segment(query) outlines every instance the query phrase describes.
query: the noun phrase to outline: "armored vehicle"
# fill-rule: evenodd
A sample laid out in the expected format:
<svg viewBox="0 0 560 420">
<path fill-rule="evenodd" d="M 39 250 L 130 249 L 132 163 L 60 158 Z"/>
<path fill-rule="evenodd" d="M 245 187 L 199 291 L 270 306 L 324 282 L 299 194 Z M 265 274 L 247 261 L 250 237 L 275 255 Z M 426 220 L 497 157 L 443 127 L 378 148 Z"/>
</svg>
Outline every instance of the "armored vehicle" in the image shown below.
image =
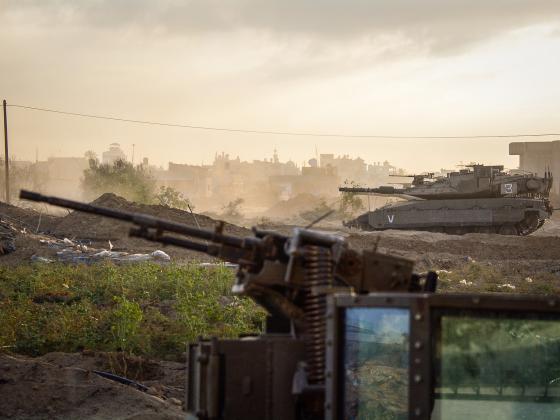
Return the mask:
<svg viewBox="0 0 560 420">
<path fill-rule="evenodd" d="M 456 172 L 451 172 L 445 177 L 433 178 L 432 174 L 424 175 L 414 175 L 412 183 L 399 188 L 384 186 L 377 188 L 339 188 L 342 193 L 381 195 L 397 197 L 406 200 L 391 203 L 373 211 L 368 212 L 345 224 L 367 230 L 383 230 L 390 229 L 421 230 L 457 234 L 473 232 L 512 235 L 527 235 L 540 228 L 552 213 L 552 208 L 548 199 L 553 180 L 550 172 L 546 171 L 543 178 L 532 174 L 512 174 L 504 172 L 503 166 L 491 166 L 475 164 Z"/>
<path fill-rule="evenodd" d="M 556 296 L 531 297 L 516 295 L 435 293 L 437 273 L 413 274 L 411 261 L 372 250 L 353 251 L 343 238 L 314 230 L 296 228 L 291 236 L 255 229 L 254 236 L 242 238 L 223 234 L 223 224 L 211 231 L 168 220 L 22 191 L 21 198 L 130 222 L 133 226 L 129 235 L 160 243 L 191 249 L 237 264 L 238 270 L 232 292 L 249 297 L 261 305 L 269 314 L 262 335 L 232 339 L 202 338 L 187 347 L 185 405 L 186 419 L 209 420 L 274 419 L 291 420 L 379 419 L 444 420 L 488 418 L 502 420 L 560 418 L 560 299 Z"/>
</svg>

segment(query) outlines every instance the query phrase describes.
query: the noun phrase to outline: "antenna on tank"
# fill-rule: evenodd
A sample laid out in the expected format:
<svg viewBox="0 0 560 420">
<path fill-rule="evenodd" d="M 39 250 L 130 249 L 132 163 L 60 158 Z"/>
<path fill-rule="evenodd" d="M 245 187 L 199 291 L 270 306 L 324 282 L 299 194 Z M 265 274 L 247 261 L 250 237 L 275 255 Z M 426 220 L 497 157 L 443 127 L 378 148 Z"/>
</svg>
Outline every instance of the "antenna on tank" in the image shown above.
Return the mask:
<svg viewBox="0 0 560 420">
<path fill-rule="evenodd" d="M 309 229 L 335 212 L 335 211 L 336 210 L 332 209 L 330 210 L 321 216 L 316 219 L 306 226 L 305 225 L 305 229 Z"/>
</svg>

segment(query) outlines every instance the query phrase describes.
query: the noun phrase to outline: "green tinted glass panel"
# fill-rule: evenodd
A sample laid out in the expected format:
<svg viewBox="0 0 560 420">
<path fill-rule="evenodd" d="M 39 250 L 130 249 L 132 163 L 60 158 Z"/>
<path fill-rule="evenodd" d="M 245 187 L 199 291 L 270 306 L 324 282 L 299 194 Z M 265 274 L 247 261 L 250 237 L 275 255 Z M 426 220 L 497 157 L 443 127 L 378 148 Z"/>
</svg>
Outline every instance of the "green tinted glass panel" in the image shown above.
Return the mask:
<svg viewBox="0 0 560 420">
<path fill-rule="evenodd" d="M 510 420 L 560 419 L 560 321 L 549 319 L 511 318 L 503 314 L 486 316 L 466 314 L 460 316 L 442 314 L 441 319 L 441 329 L 435 356 L 436 364 L 435 402 L 432 419 L 437 420 L 485 419 Z"/>
<path fill-rule="evenodd" d="M 345 403 L 344 408 L 344 419 L 377 419 L 388 420 L 408 418 L 408 374 L 409 352 L 409 313 L 408 309 L 386 308 L 352 308 L 346 310 L 343 359 Z"/>
</svg>

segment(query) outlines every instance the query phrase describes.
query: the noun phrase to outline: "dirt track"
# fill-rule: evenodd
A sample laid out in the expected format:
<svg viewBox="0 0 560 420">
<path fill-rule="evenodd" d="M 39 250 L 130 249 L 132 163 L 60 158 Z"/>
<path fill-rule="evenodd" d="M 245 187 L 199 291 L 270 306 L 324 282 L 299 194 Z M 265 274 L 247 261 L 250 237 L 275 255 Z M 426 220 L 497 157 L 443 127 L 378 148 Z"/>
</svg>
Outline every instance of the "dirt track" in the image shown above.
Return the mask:
<svg viewBox="0 0 560 420">
<path fill-rule="evenodd" d="M 481 261 L 531 260 L 553 260 L 560 257 L 560 236 L 535 236 L 519 237 L 484 234 L 470 234 L 459 236 L 421 232 L 403 232 L 387 231 L 378 233 L 350 233 L 348 238 L 352 246 L 359 248 L 366 248 L 373 245 L 378 241 L 379 249 L 404 255 L 421 262 L 427 257 L 433 257 L 439 259 L 468 257 Z"/>
</svg>

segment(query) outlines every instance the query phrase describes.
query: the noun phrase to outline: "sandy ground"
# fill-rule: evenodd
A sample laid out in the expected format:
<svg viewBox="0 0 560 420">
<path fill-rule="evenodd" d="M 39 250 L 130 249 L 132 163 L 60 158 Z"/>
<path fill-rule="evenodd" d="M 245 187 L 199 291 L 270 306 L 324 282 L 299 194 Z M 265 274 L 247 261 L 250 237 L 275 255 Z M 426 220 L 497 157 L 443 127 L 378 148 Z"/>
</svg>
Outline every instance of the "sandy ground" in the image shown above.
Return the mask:
<svg viewBox="0 0 560 420">
<path fill-rule="evenodd" d="M 106 355 L 92 354 L 70 354 L 52 353 L 36 358 L 0 354 L 0 396 L 1 418 L 26 419 L 111 419 L 142 420 L 146 419 L 171 420 L 185 418 L 181 406 L 184 368 L 182 364 L 168 362 L 158 363 L 156 371 L 146 376 L 159 379 L 146 380 L 143 384 L 149 385 L 149 392 L 143 392 L 132 387 L 98 376 L 93 370 L 108 370 Z"/>
</svg>

